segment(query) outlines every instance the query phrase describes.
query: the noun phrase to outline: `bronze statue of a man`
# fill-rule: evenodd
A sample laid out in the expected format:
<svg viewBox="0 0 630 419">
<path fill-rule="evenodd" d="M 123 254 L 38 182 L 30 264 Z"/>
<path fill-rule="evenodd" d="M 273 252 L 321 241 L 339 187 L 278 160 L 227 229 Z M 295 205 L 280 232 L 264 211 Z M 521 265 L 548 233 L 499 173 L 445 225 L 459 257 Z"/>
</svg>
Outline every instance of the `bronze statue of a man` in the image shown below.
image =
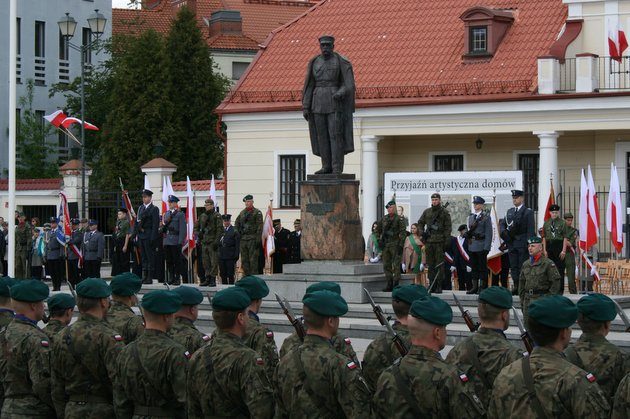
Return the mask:
<svg viewBox="0 0 630 419">
<path fill-rule="evenodd" d="M 309 132 L 313 154 L 321 157 L 323 167 L 315 174 L 343 174 L 344 155 L 354 151 L 353 134 L 353 114 L 355 106 L 355 85 L 352 66 L 348 60 L 334 51 L 334 37 L 325 35 L 319 38 L 321 54 L 313 58 L 309 62 L 303 90 L 303 114 L 309 125 Z"/>
</svg>

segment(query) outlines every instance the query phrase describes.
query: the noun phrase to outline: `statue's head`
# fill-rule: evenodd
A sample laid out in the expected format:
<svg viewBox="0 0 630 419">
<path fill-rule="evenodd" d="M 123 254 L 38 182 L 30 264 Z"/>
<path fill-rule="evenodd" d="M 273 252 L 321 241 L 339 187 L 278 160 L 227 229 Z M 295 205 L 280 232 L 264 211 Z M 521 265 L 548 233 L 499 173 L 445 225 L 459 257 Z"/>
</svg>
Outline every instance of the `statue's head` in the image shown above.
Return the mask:
<svg viewBox="0 0 630 419">
<path fill-rule="evenodd" d="M 334 37 L 329 35 L 324 35 L 319 38 L 320 48 L 321 51 L 324 58 L 328 58 L 333 55 L 332 54 L 334 49 Z"/>
</svg>

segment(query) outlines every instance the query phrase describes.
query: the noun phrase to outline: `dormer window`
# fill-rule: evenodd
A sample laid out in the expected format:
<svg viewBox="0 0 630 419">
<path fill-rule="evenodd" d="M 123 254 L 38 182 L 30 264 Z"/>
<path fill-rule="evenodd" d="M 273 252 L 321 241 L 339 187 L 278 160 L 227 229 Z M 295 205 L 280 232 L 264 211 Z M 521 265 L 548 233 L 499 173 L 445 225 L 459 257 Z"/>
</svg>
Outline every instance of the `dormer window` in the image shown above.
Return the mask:
<svg viewBox="0 0 630 419">
<path fill-rule="evenodd" d="M 488 50 L 488 37 L 487 39 L 488 31 L 487 26 L 478 26 L 474 27 L 471 27 L 469 37 L 470 41 L 469 50 L 470 54 L 486 54 Z"/>
<path fill-rule="evenodd" d="M 482 57 L 492 57 L 496 52 L 500 43 L 514 19 L 513 10 L 505 9 L 492 9 L 480 6 L 471 8 L 464 12 L 460 17 L 464 23 L 465 30 L 464 39 L 464 44 L 465 50 L 463 56 L 464 59 L 472 59 Z"/>
</svg>

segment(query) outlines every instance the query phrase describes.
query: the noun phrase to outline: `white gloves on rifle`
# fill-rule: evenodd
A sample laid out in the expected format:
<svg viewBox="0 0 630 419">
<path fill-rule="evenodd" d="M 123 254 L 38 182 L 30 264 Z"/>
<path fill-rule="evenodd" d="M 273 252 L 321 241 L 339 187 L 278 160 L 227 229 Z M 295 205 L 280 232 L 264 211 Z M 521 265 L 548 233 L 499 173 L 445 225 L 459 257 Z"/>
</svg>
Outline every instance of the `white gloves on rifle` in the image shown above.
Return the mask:
<svg viewBox="0 0 630 419">
<path fill-rule="evenodd" d="M 420 263 L 419 267 L 419 271 L 422 272 L 424 271 L 425 267 L 423 263 Z"/>
<path fill-rule="evenodd" d="M 469 265 L 468 267 L 467 265 L 466 270 L 468 273 L 472 272 L 472 269 Z"/>
<path fill-rule="evenodd" d="M 369 261 L 371 263 L 378 263 L 380 260 L 380 256 L 377 255 L 377 256 L 370 258 Z"/>
</svg>

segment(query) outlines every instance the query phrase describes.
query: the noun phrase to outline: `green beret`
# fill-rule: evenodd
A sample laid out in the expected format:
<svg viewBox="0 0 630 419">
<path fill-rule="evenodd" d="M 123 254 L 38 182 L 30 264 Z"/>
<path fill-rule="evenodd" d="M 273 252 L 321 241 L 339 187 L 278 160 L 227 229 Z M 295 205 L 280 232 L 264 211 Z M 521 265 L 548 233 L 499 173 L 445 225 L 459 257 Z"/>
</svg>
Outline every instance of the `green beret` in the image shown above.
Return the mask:
<svg viewBox="0 0 630 419">
<path fill-rule="evenodd" d="M 396 206 L 396 202 L 393 200 L 390 201 L 386 203 L 385 208 L 389 208 L 391 206 Z"/>
<path fill-rule="evenodd" d="M 18 282 L 12 278 L 8 277 L 2 277 L 4 278 L 0 278 L 0 296 L 6 297 L 10 297 L 10 288 Z"/>
<path fill-rule="evenodd" d="M 569 327 L 575 323 L 578 315 L 578 310 L 575 304 L 566 297 L 558 295 L 551 295 L 535 300 L 529 305 L 528 312 L 528 316 L 537 322 L 548 327 L 560 329 Z"/>
<path fill-rule="evenodd" d="M 65 293 L 57 293 L 49 298 L 47 303 L 49 311 L 58 310 L 62 310 L 74 308 L 76 304 L 76 300 L 72 295 Z"/>
<path fill-rule="evenodd" d="M 570 218 L 573 219 L 574 217 L 572 213 L 570 212 L 566 212 L 565 214 L 564 212 L 563 218 L 566 219 Z"/>
<path fill-rule="evenodd" d="M 318 315 L 328 317 L 338 317 L 342 316 L 348 312 L 348 306 L 344 298 L 340 294 L 327 290 L 320 290 L 307 294 L 303 300 L 303 304 Z"/>
<path fill-rule="evenodd" d="M 489 304 L 499 308 L 506 309 L 510 309 L 513 305 L 513 300 L 511 292 L 506 288 L 498 286 L 492 286 L 485 289 L 479 294 L 478 300 Z"/>
<path fill-rule="evenodd" d="M 528 239 L 528 244 L 538 244 L 542 243 L 542 238 L 537 236 L 533 236 Z"/>
<path fill-rule="evenodd" d="M 251 300 L 256 300 L 261 299 L 265 297 L 269 294 L 269 289 L 267 285 L 264 280 L 256 276 L 250 275 L 243 278 L 236 282 L 235 286 L 240 287 L 245 290 L 248 294 Z"/>
<path fill-rule="evenodd" d="M 102 298 L 106 298 L 110 296 L 112 292 L 111 288 L 104 280 L 97 278 L 87 278 L 79 283 L 76 287 L 76 291 L 77 295 L 82 297 L 99 299 Z"/>
<path fill-rule="evenodd" d="M 315 283 L 308 286 L 305 293 L 304 298 L 306 298 L 308 294 L 314 292 L 323 290 L 327 290 L 341 295 L 341 289 L 339 284 L 335 282 L 331 281 L 323 281 L 321 282 Z"/>
<path fill-rule="evenodd" d="M 578 301 L 577 306 L 579 313 L 592 320 L 602 322 L 612 321 L 617 315 L 616 307 L 612 299 L 605 295 L 596 293 L 594 294 L 590 294 L 583 297 Z"/>
<path fill-rule="evenodd" d="M 414 317 L 422 319 L 434 325 L 445 326 L 452 322 L 453 315 L 451 307 L 443 300 L 437 297 L 430 295 L 414 301 L 411 306 L 410 313 Z"/>
<path fill-rule="evenodd" d="M 392 300 L 399 300 L 411 305 L 415 300 L 428 296 L 428 291 L 424 286 L 420 285 L 412 284 L 407 284 L 409 285 L 397 286 L 392 290 Z"/>
<path fill-rule="evenodd" d="M 136 275 L 130 272 L 126 272 L 118 275 L 113 278 L 110 283 L 111 289 L 112 294 L 120 296 L 131 296 L 138 293 L 141 288 L 142 284 L 142 280 Z"/>
<path fill-rule="evenodd" d="M 200 292 L 198 288 L 189 286 L 180 286 L 172 290 L 172 291 L 180 295 L 182 299 L 182 304 L 191 306 L 195 305 L 199 305 L 203 301 L 204 297 L 202 293 Z"/>
<path fill-rule="evenodd" d="M 240 287 L 232 287 L 224 289 L 217 292 L 212 299 L 212 308 L 217 310 L 228 311 L 234 311 L 236 312 L 245 310 L 251 304 L 251 298 L 244 288 Z"/>
<path fill-rule="evenodd" d="M 157 314 L 172 314 L 180 310 L 182 303 L 182 298 L 177 292 L 166 290 L 155 290 L 144 295 L 142 299 L 141 306 L 146 311 Z"/>
<path fill-rule="evenodd" d="M 45 283 L 39 280 L 31 279 L 19 280 L 10 288 L 11 298 L 17 301 L 28 302 L 38 302 L 43 301 L 49 297 L 49 288 Z"/>
<path fill-rule="evenodd" d="M 253 200 L 253 196 L 251 194 L 247 194 L 249 195 L 244 196 L 243 201 L 244 202 L 248 200 Z"/>
</svg>

